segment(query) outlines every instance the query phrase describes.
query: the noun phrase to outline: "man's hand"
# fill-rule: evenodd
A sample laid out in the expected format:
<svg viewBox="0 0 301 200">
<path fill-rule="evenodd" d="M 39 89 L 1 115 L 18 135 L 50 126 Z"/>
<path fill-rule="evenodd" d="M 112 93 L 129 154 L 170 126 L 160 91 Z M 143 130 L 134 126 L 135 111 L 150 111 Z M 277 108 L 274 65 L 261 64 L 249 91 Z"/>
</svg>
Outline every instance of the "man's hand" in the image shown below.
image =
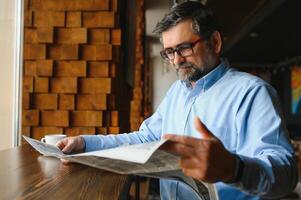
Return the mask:
<svg viewBox="0 0 301 200">
<path fill-rule="evenodd" d="M 85 147 L 85 143 L 84 139 L 80 136 L 77 136 L 73 137 L 68 137 L 61 140 L 55 145 L 65 153 L 79 152 L 83 152 Z"/>
<path fill-rule="evenodd" d="M 80 136 L 77 136 L 73 137 L 68 137 L 61 140 L 56 144 L 57 147 L 62 150 L 62 152 L 66 153 L 79 152 L 83 152 L 85 148 L 85 143 L 84 139 Z M 64 164 L 68 164 L 69 162 L 68 160 L 62 159 L 61 160 Z"/>
<path fill-rule="evenodd" d="M 181 156 L 180 165 L 183 171 L 186 175 L 203 181 L 212 183 L 220 181 L 227 182 L 233 179 L 235 175 L 236 158 L 229 152 L 225 148 L 219 139 L 214 136 L 200 120 L 199 118 L 195 118 L 195 126 L 197 130 L 201 135 L 203 139 L 199 139 L 192 137 L 169 134 L 162 136 L 170 141 L 163 145 L 162 149 L 169 152 Z"/>
</svg>

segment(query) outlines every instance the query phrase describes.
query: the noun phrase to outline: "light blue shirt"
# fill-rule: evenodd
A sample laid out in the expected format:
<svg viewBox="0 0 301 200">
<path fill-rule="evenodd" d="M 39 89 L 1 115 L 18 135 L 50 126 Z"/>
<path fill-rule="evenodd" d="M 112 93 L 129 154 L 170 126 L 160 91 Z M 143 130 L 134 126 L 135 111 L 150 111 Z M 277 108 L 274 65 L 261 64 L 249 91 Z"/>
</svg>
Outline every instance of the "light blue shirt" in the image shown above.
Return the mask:
<svg viewBox="0 0 301 200">
<path fill-rule="evenodd" d="M 296 165 L 293 159 L 293 151 L 284 122 L 275 90 L 268 84 L 257 77 L 232 69 L 227 61 L 223 60 L 220 65 L 204 77 L 198 80 L 194 88 L 188 87 L 180 80 L 175 82 L 170 88 L 165 97 L 154 114 L 143 122 L 139 131 L 126 134 L 102 136 L 83 136 L 86 143 L 86 151 L 90 151 L 119 146 L 125 143 L 134 144 L 160 140 L 164 134 L 171 133 L 199 138 L 200 134 L 196 131 L 193 121 L 197 115 L 211 132 L 222 141 L 226 149 L 240 157 L 245 164 L 244 170 L 241 182 L 232 185 L 219 182 L 215 184 L 220 199 L 258 199 L 266 197 L 271 198 L 277 198 L 288 193 L 295 187 L 298 177 Z M 179 182 L 168 180 L 160 180 L 160 187 L 161 199 L 167 200 L 182 199 L 192 200 L 196 199 L 190 189 Z"/>
</svg>

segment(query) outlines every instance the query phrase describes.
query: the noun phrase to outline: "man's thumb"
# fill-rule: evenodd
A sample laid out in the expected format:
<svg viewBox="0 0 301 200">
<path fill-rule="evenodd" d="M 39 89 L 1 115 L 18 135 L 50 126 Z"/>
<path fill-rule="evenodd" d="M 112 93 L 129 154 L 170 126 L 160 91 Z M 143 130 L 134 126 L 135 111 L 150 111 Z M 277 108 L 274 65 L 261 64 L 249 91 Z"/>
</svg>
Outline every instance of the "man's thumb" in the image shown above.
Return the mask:
<svg viewBox="0 0 301 200">
<path fill-rule="evenodd" d="M 199 117 L 196 117 L 194 121 L 196 130 L 200 133 L 203 139 L 206 139 L 215 138 L 215 137 L 207 128 L 202 122 Z"/>
</svg>

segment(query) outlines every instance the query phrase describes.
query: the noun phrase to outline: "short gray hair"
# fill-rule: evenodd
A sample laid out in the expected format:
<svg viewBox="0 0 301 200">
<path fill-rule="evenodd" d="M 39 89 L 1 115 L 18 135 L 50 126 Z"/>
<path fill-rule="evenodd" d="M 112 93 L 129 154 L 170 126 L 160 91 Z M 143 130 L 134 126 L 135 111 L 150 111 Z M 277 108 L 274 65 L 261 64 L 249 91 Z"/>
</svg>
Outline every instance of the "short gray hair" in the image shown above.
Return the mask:
<svg viewBox="0 0 301 200">
<path fill-rule="evenodd" d="M 186 20 L 192 20 L 192 28 L 195 33 L 207 39 L 216 31 L 221 32 L 216 19 L 212 11 L 207 8 L 206 6 L 199 2 L 189 1 L 177 5 L 171 9 L 171 11 L 167 14 L 164 17 L 160 22 L 158 22 L 153 32 L 161 37 L 162 32 L 166 31 L 170 28 L 176 25 L 180 22 Z"/>
</svg>

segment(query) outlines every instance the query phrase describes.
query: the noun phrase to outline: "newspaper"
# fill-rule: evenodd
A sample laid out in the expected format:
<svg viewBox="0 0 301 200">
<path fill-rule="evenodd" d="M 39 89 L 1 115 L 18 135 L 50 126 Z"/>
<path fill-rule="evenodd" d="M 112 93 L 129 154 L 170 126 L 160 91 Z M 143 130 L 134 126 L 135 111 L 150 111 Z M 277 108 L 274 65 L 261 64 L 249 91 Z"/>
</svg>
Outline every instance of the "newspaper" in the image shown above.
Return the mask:
<svg viewBox="0 0 301 200">
<path fill-rule="evenodd" d="M 204 183 L 186 176 L 183 174 L 179 165 L 179 157 L 164 151 L 159 150 L 159 147 L 164 144 L 167 140 L 162 140 L 154 142 L 131 145 L 125 145 L 114 148 L 75 154 L 64 154 L 58 147 L 44 143 L 34 139 L 24 136 L 22 137 L 35 149 L 40 153 L 46 156 L 51 156 L 68 160 L 74 162 L 109 171 L 120 174 L 130 174 L 148 177 L 164 179 L 171 179 L 179 181 L 189 186 L 196 195 L 202 200 L 219 200 L 215 189 L 213 185 Z"/>
</svg>

